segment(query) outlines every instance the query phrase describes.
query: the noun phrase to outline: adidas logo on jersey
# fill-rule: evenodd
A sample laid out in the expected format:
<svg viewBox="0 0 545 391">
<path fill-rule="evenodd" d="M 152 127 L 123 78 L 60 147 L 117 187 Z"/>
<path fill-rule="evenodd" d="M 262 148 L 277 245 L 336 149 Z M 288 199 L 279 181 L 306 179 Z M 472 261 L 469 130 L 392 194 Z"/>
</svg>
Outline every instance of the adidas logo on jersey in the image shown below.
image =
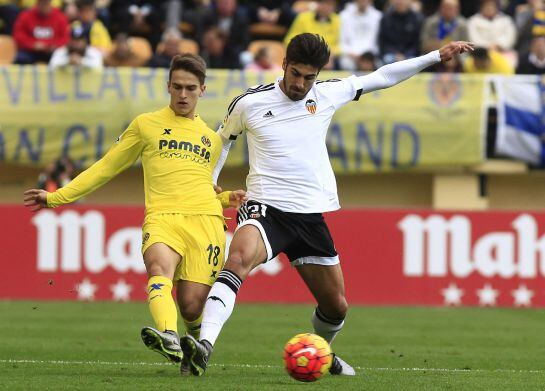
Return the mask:
<svg viewBox="0 0 545 391">
<path fill-rule="evenodd" d="M 269 110 L 268 112 L 264 114 L 263 118 L 267 118 L 274 117 L 274 116 L 272 112 L 272 111 Z"/>
</svg>

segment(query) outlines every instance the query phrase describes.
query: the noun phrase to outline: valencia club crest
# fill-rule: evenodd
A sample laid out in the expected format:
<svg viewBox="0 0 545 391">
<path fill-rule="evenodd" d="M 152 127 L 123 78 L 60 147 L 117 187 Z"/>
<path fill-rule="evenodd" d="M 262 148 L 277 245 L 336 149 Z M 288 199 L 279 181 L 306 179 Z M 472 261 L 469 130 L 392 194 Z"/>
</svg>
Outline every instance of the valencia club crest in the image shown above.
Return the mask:
<svg viewBox="0 0 545 391">
<path fill-rule="evenodd" d="M 308 99 L 305 104 L 306 108 L 311 114 L 315 114 L 317 107 L 317 105 L 315 101 L 311 99 Z"/>
</svg>

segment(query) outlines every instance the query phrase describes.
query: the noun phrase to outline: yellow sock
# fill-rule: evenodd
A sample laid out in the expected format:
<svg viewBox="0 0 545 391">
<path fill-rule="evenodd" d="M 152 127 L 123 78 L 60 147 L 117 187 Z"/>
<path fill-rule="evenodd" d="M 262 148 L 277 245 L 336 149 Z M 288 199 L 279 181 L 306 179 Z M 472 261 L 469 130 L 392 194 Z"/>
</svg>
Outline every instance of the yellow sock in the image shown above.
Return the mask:
<svg viewBox="0 0 545 391">
<path fill-rule="evenodd" d="M 200 335 L 201 325 L 203 315 L 201 312 L 201 314 L 196 320 L 192 321 L 188 321 L 185 319 L 183 319 L 186 327 L 186 332 L 198 340 Z"/>
<path fill-rule="evenodd" d="M 148 302 L 150 311 L 155 323 L 156 327 L 159 331 L 171 330 L 177 332 L 177 311 L 175 302 L 172 296 L 172 289 L 173 285 L 172 281 L 168 278 L 160 276 L 152 276 L 148 282 Z"/>
</svg>

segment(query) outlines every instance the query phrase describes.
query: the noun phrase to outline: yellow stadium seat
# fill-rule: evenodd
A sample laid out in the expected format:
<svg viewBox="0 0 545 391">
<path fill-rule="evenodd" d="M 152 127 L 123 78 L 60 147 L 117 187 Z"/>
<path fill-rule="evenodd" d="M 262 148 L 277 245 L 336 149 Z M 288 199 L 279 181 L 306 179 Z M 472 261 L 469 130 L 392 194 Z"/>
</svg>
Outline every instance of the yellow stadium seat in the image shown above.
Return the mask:
<svg viewBox="0 0 545 391">
<path fill-rule="evenodd" d="M 271 56 L 274 63 L 279 64 L 277 65 L 282 66 L 283 60 L 285 56 L 285 50 L 284 45 L 280 42 L 272 40 L 255 40 L 250 43 L 248 47 L 248 51 L 254 55 L 255 55 L 260 48 L 266 46 L 270 51 Z"/>
<path fill-rule="evenodd" d="M 183 21 L 179 23 L 178 28 L 181 32 L 185 35 L 193 34 L 194 30 L 195 30 L 193 24 Z"/>
<path fill-rule="evenodd" d="M 298 0 L 293 3 L 292 8 L 293 11 L 298 14 L 299 13 L 308 11 L 312 11 L 316 10 L 317 6 L 317 1 L 302 0 Z"/>
<path fill-rule="evenodd" d="M 198 43 L 194 40 L 190 39 L 184 39 L 186 38 L 182 39 L 179 45 L 179 49 L 180 53 L 185 53 L 198 54 L 199 52 L 199 47 Z"/>
<path fill-rule="evenodd" d="M 129 45 L 136 56 L 142 61 L 142 65 L 146 63 L 152 56 L 152 49 L 149 41 L 144 38 L 138 37 L 130 37 L 128 40 Z"/>
<path fill-rule="evenodd" d="M 178 53 L 182 54 L 183 53 L 198 54 L 199 52 L 199 46 L 197 42 L 191 39 L 181 39 L 181 40 L 178 47 Z M 156 52 L 158 53 L 162 53 L 164 49 L 164 44 L 165 43 L 161 42 L 157 45 L 157 49 Z"/>
<path fill-rule="evenodd" d="M 7 35 L 0 35 L 0 64 L 11 64 L 15 60 L 17 49 L 15 42 L 11 36 Z"/>
<path fill-rule="evenodd" d="M 266 23 L 254 23 L 249 26 L 249 31 L 252 36 L 261 37 L 269 37 L 273 38 L 282 39 L 287 32 L 287 28 L 283 26 L 279 25 L 272 24 Z"/>
</svg>

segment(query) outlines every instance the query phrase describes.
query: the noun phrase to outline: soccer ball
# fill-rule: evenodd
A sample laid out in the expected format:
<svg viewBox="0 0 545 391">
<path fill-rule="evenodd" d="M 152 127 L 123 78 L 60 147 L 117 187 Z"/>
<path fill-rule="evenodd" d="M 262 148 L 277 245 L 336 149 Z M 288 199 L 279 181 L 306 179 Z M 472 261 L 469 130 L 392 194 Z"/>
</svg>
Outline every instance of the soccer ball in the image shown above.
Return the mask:
<svg viewBox="0 0 545 391">
<path fill-rule="evenodd" d="M 299 381 L 306 382 L 312 382 L 321 378 L 324 374 L 328 372 L 332 362 L 332 356 L 329 344 L 321 337 L 317 335 L 309 333 L 303 333 L 295 336 L 288 341 L 284 348 L 284 352 L 283 357 L 286 370 L 291 377 Z"/>
</svg>

